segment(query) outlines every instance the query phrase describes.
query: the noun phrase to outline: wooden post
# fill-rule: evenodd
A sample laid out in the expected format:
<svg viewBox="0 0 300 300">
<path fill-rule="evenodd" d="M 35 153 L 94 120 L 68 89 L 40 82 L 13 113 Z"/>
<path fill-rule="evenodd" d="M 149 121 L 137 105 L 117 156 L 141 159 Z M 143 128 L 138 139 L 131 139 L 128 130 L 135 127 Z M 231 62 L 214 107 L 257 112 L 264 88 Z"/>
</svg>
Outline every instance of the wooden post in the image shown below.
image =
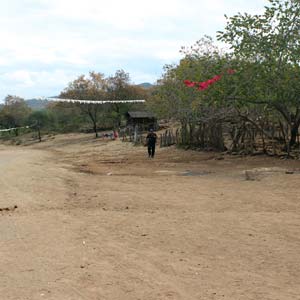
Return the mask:
<svg viewBox="0 0 300 300">
<path fill-rule="evenodd" d="M 273 155 L 276 155 L 275 144 L 274 138 L 275 132 L 275 126 L 273 121 L 272 124 L 272 147 Z"/>
<path fill-rule="evenodd" d="M 39 142 L 43 141 L 42 140 L 41 137 L 40 126 L 38 123 L 37 127 L 38 133 Z"/>
<path fill-rule="evenodd" d="M 134 131 L 134 143 L 136 144 L 137 143 L 138 133 L 138 126 L 136 123 Z"/>
</svg>

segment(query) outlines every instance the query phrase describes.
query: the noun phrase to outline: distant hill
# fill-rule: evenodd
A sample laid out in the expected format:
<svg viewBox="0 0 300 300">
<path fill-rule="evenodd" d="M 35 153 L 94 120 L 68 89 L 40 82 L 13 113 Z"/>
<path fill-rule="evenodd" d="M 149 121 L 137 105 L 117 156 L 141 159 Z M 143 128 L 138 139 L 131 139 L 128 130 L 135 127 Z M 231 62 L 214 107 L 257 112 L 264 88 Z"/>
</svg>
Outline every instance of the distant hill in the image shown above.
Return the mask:
<svg viewBox="0 0 300 300">
<path fill-rule="evenodd" d="M 144 83 L 143 83 L 136 85 L 147 89 L 148 88 L 150 88 L 154 86 L 153 84 L 146 82 Z"/>
<path fill-rule="evenodd" d="M 45 109 L 47 105 L 48 105 L 50 101 L 46 100 L 34 99 L 27 99 L 29 100 L 25 100 L 28 106 L 33 110 L 41 110 Z"/>
<path fill-rule="evenodd" d="M 29 100 L 25 100 L 26 104 L 33 110 L 40 110 L 45 109 L 48 104 L 51 101 L 46 100 L 34 99 L 27 99 Z M 0 110 L 4 107 L 4 106 L 5 105 L 0 103 Z"/>
</svg>

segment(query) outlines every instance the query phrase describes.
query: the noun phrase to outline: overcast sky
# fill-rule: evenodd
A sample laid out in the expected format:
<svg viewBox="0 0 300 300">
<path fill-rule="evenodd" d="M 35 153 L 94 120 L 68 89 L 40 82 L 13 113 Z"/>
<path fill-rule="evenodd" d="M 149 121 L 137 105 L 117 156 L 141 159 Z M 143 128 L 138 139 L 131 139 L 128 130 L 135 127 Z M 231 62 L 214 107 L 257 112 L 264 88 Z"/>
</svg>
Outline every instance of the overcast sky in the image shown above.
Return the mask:
<svg viewBox="0 0 300 300">
<path fill-rule="evenodd" d="M 212 0 L 208 1 L 196 0 L 116 0 L 112 1 L 94 0 L 1 0 L 0 13 L 0 102 L 8 94 L 18 95 L 27 99 L 39 96 L 56 96 L 71 81 L 81 74 L 87 74 L 91 70 L 103 73 L 107 76 L 114 74 L 116 70 L 123 69 L 130 74 L 132 81 L 136 83 L 148 82 L 153 83 L 161 76 L 163 66 L 167 63 L 176 63 L 181 58 L 179 51 L 181 46 L 190 46 L 206 34 L 215 37 L 216 31 L 223 29 L 225 24 L 224 14 L 230 16 L 238 12 L 261 13 L 268 2 L 264 0 Z"/>
</svg>

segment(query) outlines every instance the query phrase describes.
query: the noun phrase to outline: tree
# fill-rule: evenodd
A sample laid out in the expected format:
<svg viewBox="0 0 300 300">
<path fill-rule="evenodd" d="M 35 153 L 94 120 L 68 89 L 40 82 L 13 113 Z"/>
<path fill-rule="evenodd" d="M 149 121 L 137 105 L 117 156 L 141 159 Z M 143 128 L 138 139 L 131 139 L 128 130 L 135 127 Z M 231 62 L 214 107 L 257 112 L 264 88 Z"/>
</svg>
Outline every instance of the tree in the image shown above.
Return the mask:
<svg viewBox="0 0 300 300">
<path fill-rule="evenodd" d="M 114 75 L 107 78 L 107 97 L 112 100 L 124 100 L 145 99 L 147 96 L 147 92 L 141 87 L 136 86 L 132 84 L 130 78 L 129 73 L 127 73 L 123 70 L 117 70 Z M 128 111 L 132 104 L 112 103 L 111 106 L 112 113 L 111 114 L 114 119 L 116 124 L 115 126 L 119 128 L 121 125 L 121 120 L 124 113 Z"/>
<path fill-rule="evenodd" d="M 289 127 L 290 136 L 289 147 L 295 145 L 300 123 L 300 87 L 299 83 L 300 75 L 300 44 L 299 40 L 300 24 L 300 2 L 293 0 L 269 0 L 270 4 L 262 15 L 238 14 L 227 19 L 227 24 L 224 31 L 218 33 L 218 39 L 229 44 L 235 56 L 240 62 L 238 72 L 240 77 L 239 90 L 236 95 L 240 102 L 244 104 L 250 103 L 266 105 L 279 113 L 283 118 Z"/>
<path fill-rule="evenodd" d="M 13 130 L 15 131 L 14 132 L 17 137 L 19 133 L 18 127 L 24 126 L 31 111 L 31 110 L 26 103 L 24 99 L 17 96 L 8 95 L 5 99 L 5 103 L 1 111 L 0 118 L 0 125 L 6 128 L 17 128 Z"/>
<path fill-rule="evenodd" d="M 213 40 L 210 37 L 206 36 L 189 48 L 182 48 L 181 52 L 184 56 L 178 65 L 166 65 L 164 69 L 164 73 L 152 95 L 149 105 L 160 117 L 169 118 L 174 118 L 180 121 L 182 129 L 182 142 L 185 144 L 192 144 L 196 142 L 194 138 L 196 128 L 201 123 L 207 122 L 210 119 L 215 119 L 216 111 L 221 104 L 224 103 L 223 99 L 232 93 L 232 85 L 226 84 L 227 80 L 227 75 L 225 71 L 232 66 L 231 58 L 222 54 L 220 50 L 213 44 Z M 206 90 L 200 91 L 195 88 L 186 87 L 183 83 L 186 79 L 197 82 L 205 81 L 220 73 L 225 73 L 222 80 L 210 87 Z"/>
<path fill-rule="evenodd" d="M 106 93 L 107 87 L 107 82 L 102 73 L 90 72 L 87 78 L 83 75 L 80 76 L 75 80 L 69 84 L 69 85 L 60 95 L 61 98 L 68 98 L 86 100 L 105 100 L 107 95 Z M 98 137 L 98 125 L 101 114 L 105 108 L 101 105 L 93 104 L 83 104 L 85 105 L 78 104 L 82 113 L 87 115 L 92 123 L 94 132 L 96 137 Z"/>
<path fill-rule="evenodd" d="M 4 100 L 5 105 L 8 106 L 16 104 L 24 103 L 22 102 L 26 101 L 22 98 L 18 96 L 12 95 L 7 95 Z"/>
<path fill-rule="evenodd" d="M 90 72 L 88 77 L 82 75 L 72 82 L 69 85 L 60 95 L 61 98 L 67 98 L 87 100 L 125 100 L 145 98 L 146 94 L 144 89 L 131 84 L 129 74 L 122 70 L 118 70 L 115 74 L 116 75 L 105 78 L 102 73 Z M 122 115 L 133 105 L 118 103 L 110 103 L 105 105 L 93 104 L 78 104 L 77 107 L 80 108 L 81 112 L 89 118 L 93 125 L 93 129 L 97 138 L 98 136 L 98 130 L 100 119 L 103 123 L 109 119 L 115 123 L 113 126 L 120 127 Z"/>
<path fill-rule="evenodd" d="M 46 110 L 36 110 L 38 111 L 34 111 L 29 115 L 28 120 L 33 127 L 34 128 L 36 129 L 38 134 L 38 138 L 40 142 L 42 141 L 41 136 L 41 130 L 45 128 L 49 123 L 51 120 L 51 118 L 48 111 Z"/>
</svg>

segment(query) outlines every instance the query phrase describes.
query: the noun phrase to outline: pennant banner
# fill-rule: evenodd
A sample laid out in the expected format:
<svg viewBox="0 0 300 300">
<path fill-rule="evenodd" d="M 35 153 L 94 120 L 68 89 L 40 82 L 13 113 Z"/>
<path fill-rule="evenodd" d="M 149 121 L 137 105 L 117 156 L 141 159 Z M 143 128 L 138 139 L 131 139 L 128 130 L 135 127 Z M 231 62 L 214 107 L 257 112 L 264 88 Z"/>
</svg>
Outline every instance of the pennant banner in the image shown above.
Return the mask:
<svg viewBox="0 0 300 300">
<path fill-rule="evenodd" d="M 0 129 L 0 132 L 6 132 L 14 130 L 26 128 L 27 129 L 32 127 L 36 125 L 31 125 L 29 126 L 18 127 L 5 129 Z"/>
<path fill-rule="evenodd" d="M 115 103 L 143 103 L 146 101 L 144 100 L 89 100 L 71 99 L 52 98 L 38 97 L 40 98 L 36 98 L 40 100 L 45 100 L 59 102 L 73 103 L 88 104 L 98 104 Z"/>
<path fill-rule="evenodd" d="M 34 98 L 40 100 L 45 100 L 57 102 L 75 103 L 86 104 L 98 104 L 117 103 L 142 103 L 147 102 L 143 99 L 139 100 L 87 100 L 71 99 L 51 98 L 41 97 L 37 97 L 39 98 Z M 19 127 L 4 129 L 0 129 L 0 132 L 7 132 L 18 129 L 26 128 L 30 128 L 36 125 L 31 125 L 29 126 Z"/>
<path fill-rule="evenodd" d="M 208 81 L 200 82 L 195 82 L 187 80 L 185 80 L 183 81 L 186 86 L 189 87 L 195 87 L 199 90 L 204 90 L 208 88 L 211 85 L 218 81 L 222 78 L 223 74 L 219 74 L 221 75 L 217 75 L 212 78 L 207 80 Z M 227 72 L 227 74 L 234 74 L 235 72 L 236 71 L 232 69 L 228 69 Z"/>
</svg>

